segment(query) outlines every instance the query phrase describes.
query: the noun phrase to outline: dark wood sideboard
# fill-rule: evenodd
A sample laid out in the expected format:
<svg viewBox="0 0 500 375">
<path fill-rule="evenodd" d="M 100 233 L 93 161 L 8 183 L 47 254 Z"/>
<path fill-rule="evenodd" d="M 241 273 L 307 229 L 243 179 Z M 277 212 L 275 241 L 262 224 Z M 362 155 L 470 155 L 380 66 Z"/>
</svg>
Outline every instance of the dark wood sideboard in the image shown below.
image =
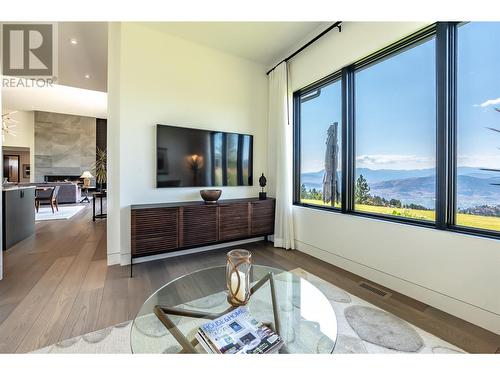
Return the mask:
<svg viewBox="0 0 500 375">
<path fill-rule="evenodd" d="M 223 200 L 213 204 L 208 204 L 201 201 L 172 203 L 131 205 L 131 249 L 132 259 L 147 256 L 238 240 L 270 235 L 274 233 L 275 199 L 271 198 L 260 200 L 256 198 Z"/>
</svg>

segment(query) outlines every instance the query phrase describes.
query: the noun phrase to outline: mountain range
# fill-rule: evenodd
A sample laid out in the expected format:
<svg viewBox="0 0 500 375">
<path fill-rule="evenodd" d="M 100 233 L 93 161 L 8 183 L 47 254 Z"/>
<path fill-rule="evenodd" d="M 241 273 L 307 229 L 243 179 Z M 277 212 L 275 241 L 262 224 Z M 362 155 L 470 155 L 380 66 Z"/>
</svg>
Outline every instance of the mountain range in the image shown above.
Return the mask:
<svg viewBox="0 0 500 375">
<path fill-rule="evenodd" d="M 396 170 L 384 169 L 374 170 L 367 168 L 357 168 L 356 173 L 356 179 L 362 174 L 370 186 L 370 194 L 379 196 L 388 199 L 398 199 L 407 204 L 412 203 L 422 205 L 429 208 L 435 208 L 435 169 L 405 170 Z M 500 176 L 496 173 L 470 167 L 458 167 L 457 180 L 458 187 L 457 196 L 457 204 L 459 208 L 468 208 L 480 205 L 495 205 L 500 204 L 500 187 L 491 185 L 493 183 L 500 183 Z M 301 174 L 301 183 L 305 185 L 307 189 L 314 189 L 321 190 L 324 170 L 315 172 Z"/>
</svg>

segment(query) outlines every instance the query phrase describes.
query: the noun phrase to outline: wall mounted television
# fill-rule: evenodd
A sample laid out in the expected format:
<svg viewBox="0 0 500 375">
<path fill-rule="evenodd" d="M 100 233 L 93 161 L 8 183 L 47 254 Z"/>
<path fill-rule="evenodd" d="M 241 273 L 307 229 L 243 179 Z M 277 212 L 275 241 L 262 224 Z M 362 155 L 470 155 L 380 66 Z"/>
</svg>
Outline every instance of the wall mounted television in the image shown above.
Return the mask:
<svg viewBox="0 0 500 375">
<path fill-rule="evenodd" d="M 156 130 L 157 152 L 157 172 L 156 179 L 158 188 L 169 187 L 207 187 L 230 186 L 253 186 L 253 135 L 222 132 L 158 124 Z"/>
</svg>

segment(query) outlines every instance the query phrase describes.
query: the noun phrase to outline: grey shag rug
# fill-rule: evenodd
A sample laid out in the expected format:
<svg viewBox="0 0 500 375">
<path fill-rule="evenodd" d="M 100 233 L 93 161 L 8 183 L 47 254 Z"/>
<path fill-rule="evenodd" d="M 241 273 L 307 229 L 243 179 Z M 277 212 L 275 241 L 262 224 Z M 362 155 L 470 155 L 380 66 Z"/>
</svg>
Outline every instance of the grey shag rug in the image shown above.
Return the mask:
<svg viewBox="0 0 500 375">
<path fill-rule="evenodd" d="M 407 322 L 297 267 L 292 272 L 312 283 L 324 294 L 329 301 L 336 315 L 338 335 L 333 354 L 376 353 L 431 353 L 441 354 L 464 353 L 462 350 L 431 334 L 418 328 Z M 142 351 L 147 352 L 150 346 L 152 352 L 157 352 L 160 343 L 162 353 L 177 353 L 181 348 L 153 314 L 142 317 L 133 329 L 131 321 L 63 341 L 35 351 L 32 353 L 101 353 L 106 354 L 131 353 L 130 339 L 131 329 L 135 330 L 134 335 L 141 340 Z M 314 353 L 324 353 L 329 351 L 333 344 L 330 338 L 321 333 L 319 323 L 301 318 L 299 323 L 285 332 L 287 344 L 293 352 Z M 217 309 L 225 300 L 225 295 L 220 293 L 213 296 L 190 302 L 184 305 L 185 308 Z M 178 317 L 175 322 L 183 331 L 188 333 L 188 338 L 193 337 L 200 323 L 195 321 Z M 291 300 L 279 307 L 283 315 L 295 313 L 298 301 Z M 257 304 L 256 311 L 261 310 Z M 265 300 L 257 302 L 264 304 Z M 262 315 L 261 319 L 268 318 Z"/>
</svg>

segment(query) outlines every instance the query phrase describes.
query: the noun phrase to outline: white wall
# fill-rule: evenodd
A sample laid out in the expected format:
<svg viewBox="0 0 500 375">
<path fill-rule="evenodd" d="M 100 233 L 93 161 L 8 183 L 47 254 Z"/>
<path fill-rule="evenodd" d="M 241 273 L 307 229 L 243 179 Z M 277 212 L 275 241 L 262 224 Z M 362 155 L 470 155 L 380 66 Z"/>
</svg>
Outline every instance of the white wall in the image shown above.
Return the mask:
<svg viewBox="0 0 500 375">
<path fill-rule="evenodd" d="M 367 278 L 483 327 L 500 334 L 500 241 L 359 217 L 350 216 L 299 207 L 294 207 L 295 230 L 298 249 Z M 425 25 L 416 23 L 344 23 L 340 34 L 335 30 L 294 58 L 291 64 L 292 89 L 296 90 L 412 33 Z"/>
<path fill-rule="evenodd" d="M 107 212 L 107 242 L 108 264 L 115 264 L 120 263 L 121 252 L 120 243 L 120 153 L 120 113 L 121 107 L 120 102 L 121 50 L 121 23 L 109 23 L 108 28 L 108 104 L 107 112 L 108 114 L 107 125 Z"/>
<path fill-rule="evenodd" d="M 267 80 L 263 66 L 151 29 L 146 24 L 134 23 L 110 24 L 109 35 L 108 132 L 110 159 L 109 171 L 108 246 L 108 263 L 128 263 L 130 259 L 130 204 L 199 200 L 199 188 L 155 188 L 155 131 L 157 123 L 254 134 L 254 177 L 266 171 L 267 127 Z M 258 196 L 258 184 L 252 187 L 224 187 L 222 198 L 234 198 Z"/>
<path fill-rule="evenodd" d="M 397 41 L 428 25 L 428 23 L 416 22 L 343 22 L 340 34 L 335 28 L 292 59 L 290 63 L 291 89 L 295 91 L 328 75 L 339 70 L 339 69 Z"/>
<path fill-rule="evenodd" d="M 10 116 L 18 122 L 13 130 L 15 131 L 15 136 L 6 134 L 3 146 L 18 147 L 28 147 L 30 150 L 30 181 L 33 182 L 35 174 L 34 155 L 34 111 L 18 111 Z M 2 114 L 14 112 L 14 110 L 6 109 L 2 109 Z"/>
</svg>

